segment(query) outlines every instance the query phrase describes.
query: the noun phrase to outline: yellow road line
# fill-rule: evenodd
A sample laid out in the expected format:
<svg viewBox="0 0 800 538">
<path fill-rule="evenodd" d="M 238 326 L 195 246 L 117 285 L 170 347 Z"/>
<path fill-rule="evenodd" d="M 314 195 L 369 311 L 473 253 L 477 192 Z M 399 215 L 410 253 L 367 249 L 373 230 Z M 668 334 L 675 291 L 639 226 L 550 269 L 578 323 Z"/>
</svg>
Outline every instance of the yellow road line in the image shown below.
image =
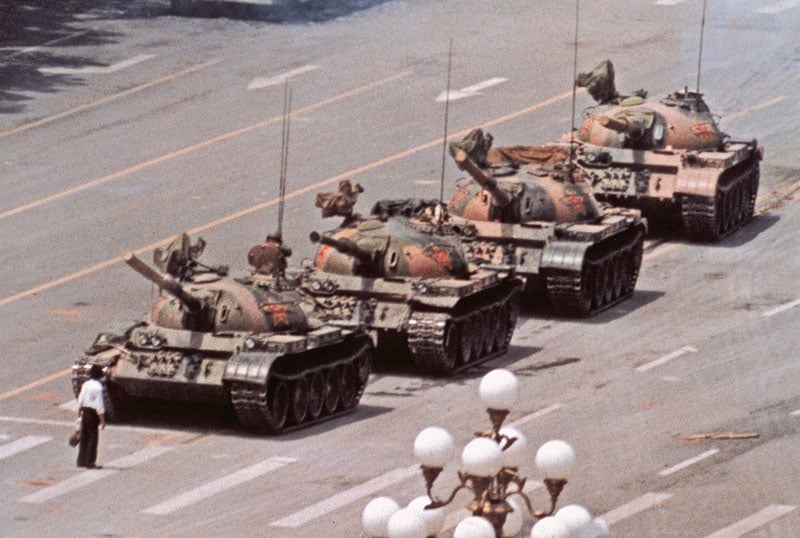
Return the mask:
<svg viewBox="0 0 800 538">
<path fill-rule="evenodd" d="M 64 118 L 130 95 L 175 79 L 201 70 L 216 64 L 222 61 L 221 59 L 216 59 L 205 63 L 190 67 L 186 69 L 140 85 L 133 87 L 121 92 L 105 97 L 95 101 L 71 108 L 61 112 L 15 128 L 0 132 L 0 139 Z"/>
<path fill-rule="evenodd" d="M 71 372 L 71 368 L 69 368 L 50 375 L 38 380 L 4 393 L 0 394 L 0 401 L 8 399 L 26 391 L 67 375 Z"/>
<path fill-rule="evenodd" d="M 24 205 L 0 213 L 0 220 L 8 217 L 54 201 L 76 193 L 120 178 L 195 151 L 283 120 L 283 116 L 277 116 L 266 120 L 216 136 L 199 143 L 165 154 L 158 157 L 85 183 Z M 309 112 L 398 79 L 410 75 L 411 71 L 405 71 L 360 87 L 291 112 L 293 116 Z"/>
<path fill-rule="evenodd" d="M 755 105 L 738 112 L 733 113 L 729 115 L 722 117 L 720 121 L 730 121 L 758 110 L 771 106 L 780 102 L 788 98 L 788 96 L 783 95 L 770 100 L 760 104 Z"/>
</svg>

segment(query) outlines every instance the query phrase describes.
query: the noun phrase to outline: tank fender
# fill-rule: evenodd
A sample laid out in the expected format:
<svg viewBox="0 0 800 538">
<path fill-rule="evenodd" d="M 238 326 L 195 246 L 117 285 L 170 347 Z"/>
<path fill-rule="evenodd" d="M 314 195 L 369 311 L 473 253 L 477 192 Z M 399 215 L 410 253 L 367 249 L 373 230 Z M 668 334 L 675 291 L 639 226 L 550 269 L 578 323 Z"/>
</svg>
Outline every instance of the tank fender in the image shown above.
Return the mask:
<svg viewBox="0 0 800 538">
<path fill-rule="evenodd" d="M 227 362 L 222 379 L 224 383 L 233 382 L 235 381 L 253 383 L 263 383 L 266 379 L 273 364 L 281 355 L 281 353 L 265 352 L 247 352 L 243 351 L 232 356 Z"/>
<path fill-rule="evenodd" d="M 692 195 L 712 198 L 715 196 L 720 177 L 721 169 L 713 168 L 708 169 L 696 168 L 681 168 L 676 178 L 674 192 L 676 194 Z"/>
<path fill-rule="evenodd" d="M 593 243 L 579 242 L 554 241 L 546 246 L 542 255 L 541 265 L 541 269 L 557 269 L 581 272 L 586 252 Z"/>
</svg>

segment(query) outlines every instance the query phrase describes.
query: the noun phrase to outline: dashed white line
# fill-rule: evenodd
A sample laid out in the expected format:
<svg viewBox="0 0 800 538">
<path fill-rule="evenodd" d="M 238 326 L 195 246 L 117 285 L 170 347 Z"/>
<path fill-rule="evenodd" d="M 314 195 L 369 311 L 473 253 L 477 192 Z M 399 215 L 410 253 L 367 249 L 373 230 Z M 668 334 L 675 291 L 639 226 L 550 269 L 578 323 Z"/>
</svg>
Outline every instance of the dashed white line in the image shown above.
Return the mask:
<svg viewBox="0 0 800 538">
<path fill-rule="evenodd" d="M 461 89 L 460 90 L 442 91 L 435 101 L 442 102 L 449 100 L 451 101 L 468 97 L 479 95 L 481 90 L 500 84 L 508 80 L 505 78 L 499 77 L 495 77 Z"/>
<path fill-rule="evenodd" d="M 560 403 L 554 403 L 542 409 L 521 418 L 511 422 L 507 425 L 515 427 L 519 427 L 526 423 L 559 409 L 562 407 Z"/>
<path fill-rule="evenodd" d="M 89 66 L 73 68 L 57 67 L 47 67 L 39 68 L 39 71 L 48 74 L 106 74 L 118 71 L 150 59 L 156 57 L 153 55 L 148 55 L 139 55 L 133 58 L 115 63 L 108 66 Z"/>
<path fill-rule="evenodd" d="M 143 513 L 155 515 L 167 515 L 187 506 L 194 504 L 216 494 L 257 478 L 272 471 L 279 469 L 298 460 L 292 458 L 278 457 L 271 457 L 266 460 L 179 495 L 144 510 Z"/>
<path fill-rule="evenodd" d="M 27 436 L 12 442 L 0 445 L 0 459 L 4 459 L 49 441 L 53 438 L 45 436 Z"/>
<path fill-rule="evenodd" d="M 321 66 L 315 65 L 307 65 L 284 73 L 270 77 L 257 78 L 253 80 L 248 84 L 247 89 L 252 90 L 259 89 L 285 83 L 289 79 L 295 76 L 318 69 Z"/>
<path fill-rule="evenodd" d="M 756 10 L 756 12 L 764 14 L 775 14 L 785 10 L 790 9 L 800 4 L 800 0 L 785 0 L 780 2 L 763 7 Z"/>
<path fill-rule="evenodd" d="M 656 0 L 653 5 L 675 5 L 679 4 L 684 3 L 687 1 L 685 0 Z"/>
<path fill-rule="evenodd" d="M 296 528 L 308 522 L 325 515 L 364 497 L 368 496 L 421 473 L 418 464 L 408 467 L 395 469 L 362 484 L 340 493 L 270 524 L 272 527 Z"/>
<path fill-rule="evenodd" d="M 732 525 L 706 536 L 705 538 L 737 538 L 772 521 L 781 517 L 796 509 L 796 506 L 772 504 L 768 506 L 760 511 Z"/>
<path fill-rule="evenodd" d="M 56 484 L 19 499 L 19 502 L 35 504 L 40 504 L 119 472 L 118 471 L 138 465 L 174 449 L 174 447 L 162 446 L 155 446 L 143 449 L 108 463 L 102 469 L 88 470 Z"/>
<path fill-rule="evenodd" d="M 655 493 L 649 492 L 600 516 L 608 525 L 612 525 L 618 522 L 663 503 L 673 497 L 673 494 L 665 493 Z"/>
<path fill-rule="evenodd" d="M 57 406 L 61 409 L 63 409 L 69 411 L 78 412 L 78 407 L 77 400 L 78 399 L 74 398 L 73 399 L 66 402 Z"/>
<path fill-rule="evenodd" d="M 797 306 L 800 305 L 800 299 L 798 299 L 782 305 L 762 313 L 762 317 L 769 317 L 788 310 Z"/>
<path fill-rule="evenodd" d="M 694 353 L 698 351 L 694 346 L 685 346 L 667 355 L 648 363 L 641 365 L 635 369 L 639 372 L 644 372 L 656 367 L 664 364 L 687 353 Z"/>
<path fill-rule="evenodd" d="M 790 416 L 800 416 L 800 409 L 799 409 L 790 413 Z"/>
<path fill-rule="evenodd" d="M 24 48 L 16 52 L 5 57 L 6 60 L 20 55 L 39 51 L 49 46 L 54 45 L 80 37 L 84 36 L 88 32 L 78 32 L 78 33 L 66 35 L 47 42 L 41 45 Z"/>
<path fill-rule="evenodd" d="M 707 458 L 719 453 L 719 449 L 711 449 L 699 455 L 689 459 L 663 470 L 658 474 L 661 476 L 667 476 L 684 469 Z"/>
</svg>

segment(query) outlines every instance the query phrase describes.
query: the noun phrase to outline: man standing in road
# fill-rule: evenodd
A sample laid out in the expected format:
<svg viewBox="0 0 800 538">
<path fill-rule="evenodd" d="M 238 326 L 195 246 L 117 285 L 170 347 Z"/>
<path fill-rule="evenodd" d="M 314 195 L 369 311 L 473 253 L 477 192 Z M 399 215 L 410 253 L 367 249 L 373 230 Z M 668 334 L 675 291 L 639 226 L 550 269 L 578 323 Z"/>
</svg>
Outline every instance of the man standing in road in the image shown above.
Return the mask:
<svg viewBox="0 0 800 538">
<path fill-rule="evenodd" d="M 81 428 L 80 441 L 77 462 L 77 467 L 85 467 L 90 469 L 99 468 L 96 464 L 97 450 L 99 438 L 98 427 L 105 428 L 103 393 L 103 386 L 100 380 L 103 374 L 101 366 L 95 364 L 90 367 L 89 378 L 82 386 L 78 399 L 78 416 L 81 421 Z"/>
</svg>

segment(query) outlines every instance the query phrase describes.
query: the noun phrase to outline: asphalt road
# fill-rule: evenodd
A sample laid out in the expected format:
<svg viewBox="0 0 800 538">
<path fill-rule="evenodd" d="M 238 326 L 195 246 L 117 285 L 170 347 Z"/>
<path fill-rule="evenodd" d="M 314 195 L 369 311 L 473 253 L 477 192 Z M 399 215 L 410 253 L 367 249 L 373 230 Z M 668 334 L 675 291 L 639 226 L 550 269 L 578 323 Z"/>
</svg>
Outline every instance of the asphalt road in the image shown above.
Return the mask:
<svg viewBox="0 0 800 538">
<path fill-rule="evenodd" d="M 570 128 L 574 5 L 560 1 L 427 2 L 418 0 L 329 2 L 283 19 L 260 21 L 170 16 L 165 2 L 75 1 L 56 9 L 44 2 L 0 3 L 4 16 L 0 49 L 0 487 L 0 533 L 5 536 L 188 536 L 358 537 L 362 509 L 371 498 L 387 494 L 404 504 L 425 491 L 410 448 L 419 429 L 445 424 L 461 446 L 488 423 L 476 394 L 480 377 L 491 368 L 506 367 L 520 376 L 523 397 L 511 414 L 533 448 L 553 437 L 573 443 L 580 462 L 561 499 L 605 516 L 615 537 L 800 537 L 800 399 L 796 336 L 800 309 L 800 280 L 797 143 L 800 1 L 710 2 L 707 10 L 700 88 L 725 131 L 739 138 L 756 138 L 765 148 L 757 215 L 751 225 L 715 245 L 689 244 L 678 233 L 649 238 L 637 291 L 631 299 L 588 320 L 568 321 L 542 310 L 523 313 L 508 355 L 443 381 L 388 369 L 374 373 L 356 414 L 273 439 L 243 435 L 229 416 L 201 406 L 148 413 L 134 424 L 109 426 L 100 436 L 101 471 L 79 472 L 66 442 L 74 416 L 67 368 L 108 321 L 141 318 L 157 292 L 120 261 L 123 251 L 149 252 L 185 229 L 209 241 L 203 259 L 246 269 L 246 250 L 276 227 L 284 79 L 293 89 L 284 238 L 294 247 L 293 263 L 314 254 L 307 233 L 336 225 L 321 219 L 312 195 L 345 179 L 363 184 L 362 212 L 380 197 L 438 197 L 445 107 L 437 98 L 446 88 L 449 42 L 453 44 L 451 88 L 463 94 L 449 105 L 448 134 L 454 139 L 481 125 L 502 145 L 551 141 Z M 701 1 L 582 2 L 577 67 L 588 70 L 606 57 L 615 61 L 618 89 L 659 95 L 696 84 Z M 752 438 L 685 441 L 680 435 L 752 432 Z M 442 492 L 455 483 L 455 463 L 436 486 Z M 592 103 L 586 94 L 577 94 L 578 111 Z M 444 176 L 459 175 L 448 158 Z M 539 480 L 532 463 L 522 471 Z"/>
</svg>

